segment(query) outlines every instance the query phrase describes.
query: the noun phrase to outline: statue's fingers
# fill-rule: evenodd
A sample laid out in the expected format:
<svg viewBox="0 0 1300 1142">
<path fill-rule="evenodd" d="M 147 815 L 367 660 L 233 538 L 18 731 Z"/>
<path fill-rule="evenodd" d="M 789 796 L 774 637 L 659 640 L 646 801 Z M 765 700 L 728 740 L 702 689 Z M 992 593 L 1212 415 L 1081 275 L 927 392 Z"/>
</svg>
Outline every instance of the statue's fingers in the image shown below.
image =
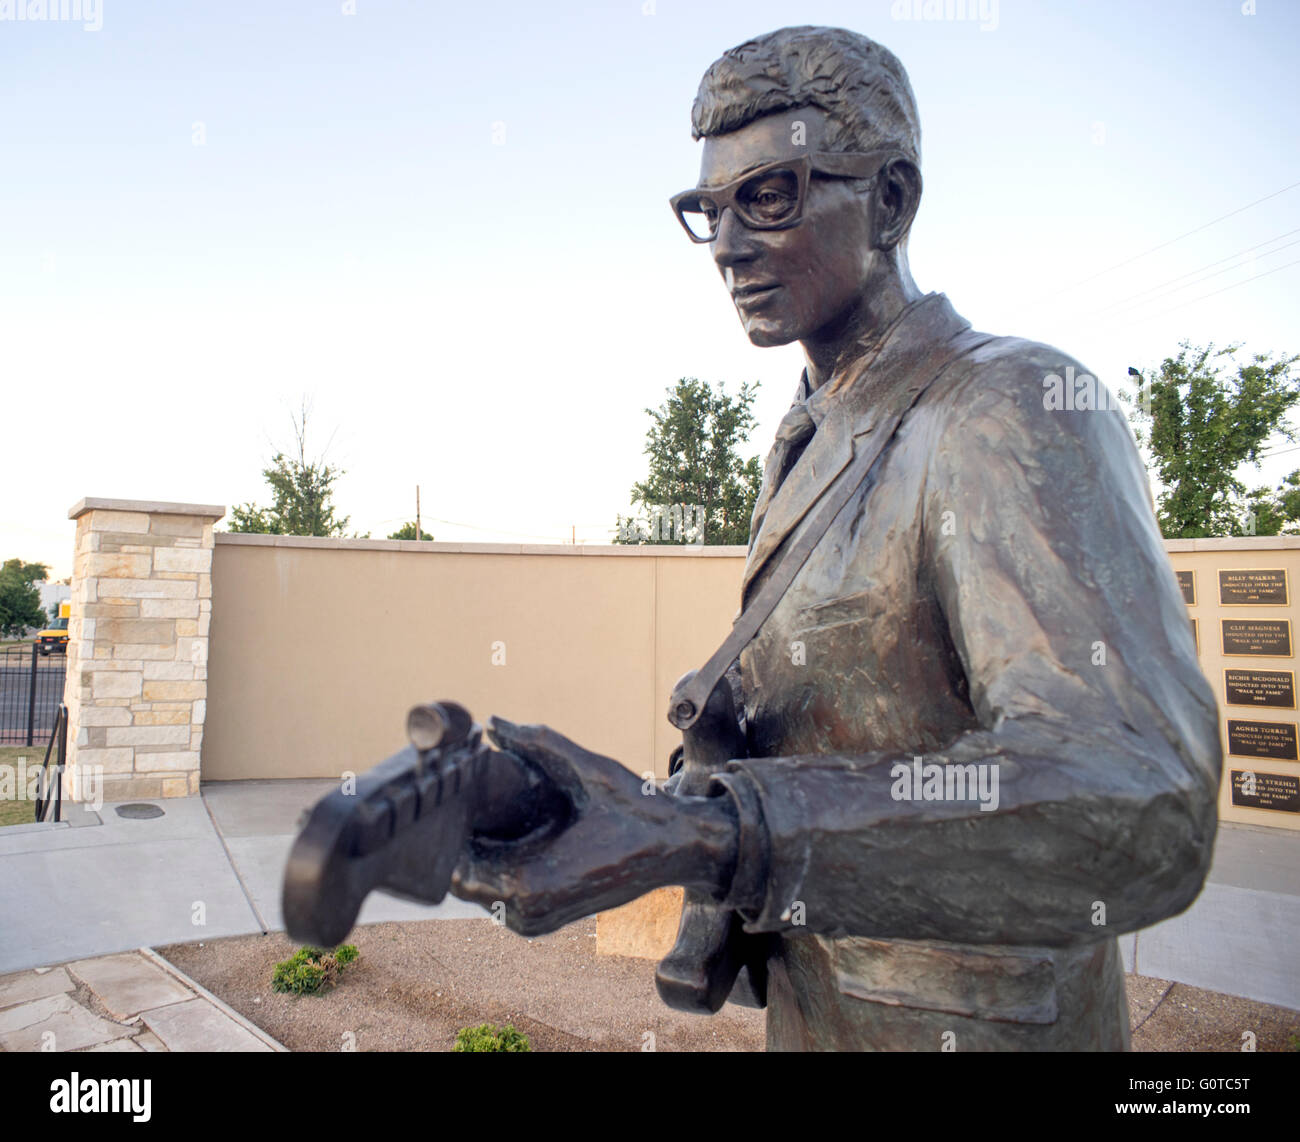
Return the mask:
<svg viewBox="0 0 1300 1142">
<path fill-rule="evenodd" d="M 489 719 L 488 732 L 498 746 L 526 759 L 533 764 L 568 797 L 577 803 L 585 801 L 582 777 L 575 767 L 576 758 L 588 752 L 545 725 L 519 725 L 494 716 Z"/>
<path fill-rule="evenodd" d="M 586 786 L 593 777 L 599 776 L 607 782 L 614 782 L 627 777 L 629 771 L 614 759 L 589 751 L 546 725 L 518 725 L 494 716 L 489 719 L 489 733 L 497 744 L 531 761 L 563 792 L 578 805 L 586 801 Z"/>
</svg>

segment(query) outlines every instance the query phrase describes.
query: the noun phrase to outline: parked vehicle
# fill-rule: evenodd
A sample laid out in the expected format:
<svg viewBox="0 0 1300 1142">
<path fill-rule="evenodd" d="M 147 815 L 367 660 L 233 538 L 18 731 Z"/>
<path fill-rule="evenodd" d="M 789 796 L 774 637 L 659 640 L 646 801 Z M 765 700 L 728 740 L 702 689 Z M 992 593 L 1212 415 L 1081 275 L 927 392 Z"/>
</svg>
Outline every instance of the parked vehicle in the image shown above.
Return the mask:
<svg viewBox="0 0 1300 1142">
<path fill-rule="evenodd" d="M 66 653 L 67 648 L 70 613 L 70 601 L 64 601 L 59 604 L 59 617 L 51 622 L 50 626 L 38 632 L 36 639 L 39 652 L 43 657 L 53 653 Z"/>
</svg>

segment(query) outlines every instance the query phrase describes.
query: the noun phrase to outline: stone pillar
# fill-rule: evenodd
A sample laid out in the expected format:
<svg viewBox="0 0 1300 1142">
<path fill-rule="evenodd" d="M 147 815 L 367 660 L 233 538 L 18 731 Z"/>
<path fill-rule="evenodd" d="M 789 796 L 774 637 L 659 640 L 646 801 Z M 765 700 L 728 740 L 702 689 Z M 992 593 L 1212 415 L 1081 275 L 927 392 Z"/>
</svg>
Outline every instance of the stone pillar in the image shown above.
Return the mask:
<svg viewBox="0 0 1300 1142">
<path fill-rule="evenodd" d="M 219 506 L 85 498 L 68 513 L 77 522 L 65 697 L 69 711 L 68 766 L 65 775 L 65 796 L 75 799 L 102 784 L 103 800 L 153 799 L 198 793 L 205 707 L 214 523 L 226 512 Z"/>
</svg>

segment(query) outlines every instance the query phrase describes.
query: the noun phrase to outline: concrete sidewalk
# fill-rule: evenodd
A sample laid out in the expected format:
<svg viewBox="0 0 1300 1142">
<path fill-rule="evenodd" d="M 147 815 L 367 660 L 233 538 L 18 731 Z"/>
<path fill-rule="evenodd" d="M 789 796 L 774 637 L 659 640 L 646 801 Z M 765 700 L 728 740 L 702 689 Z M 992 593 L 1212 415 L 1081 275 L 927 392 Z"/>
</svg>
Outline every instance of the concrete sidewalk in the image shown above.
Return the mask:
<svg viewBox="0 0 1300 1142">
<path fill-rule="evenodd" d="M 286 1048 L 148 948 L 136 952 L 85 960 L 0 977 L 0 1051 L 136 1052 L 224 1051 L 229 1052 L 284 1052 Z"/>
<path fill-rule="evenodd" d="M 283 929 L 279 898 L 283 871 L 299 814 L 335 785 L 331 781 L 289 780 L 206 784 L 200 796 L 147 802 L 163 809 L 163 816 L 142 820 L 122 818 L 111 803 L 95 813 L 65 804 L 70 820 L 58 825 L 11 826 L 0 830 L 0 974 L 156 945 Z M 375 893 L 364 903 L 358 923 L 486 916 L 485 910 L 451 897 L 432 908 Z"/>
<path fill-rule="evenodd" d="M 123 819 L 109 803 L 96 815 L 71 806 L 68 824 L 0 828 L 0 973 L 154 946 L 282 930 L 279 887 L 300 812 L 336 785 L 326 780 L 268 780 L 204 784 L 201 796 L 158 801 L 164 815 L 148 820 Z M 1126 971 L 1300 1011 L 1300 832 L 1221 824 L 1212 869 L 1196 905 L 1180 916 L 1120 939 Z M 487 917 L 485 910 L 451 897 L 432 908 L 375 893 L 364 904 L 358 923 Z"/>
</svg>

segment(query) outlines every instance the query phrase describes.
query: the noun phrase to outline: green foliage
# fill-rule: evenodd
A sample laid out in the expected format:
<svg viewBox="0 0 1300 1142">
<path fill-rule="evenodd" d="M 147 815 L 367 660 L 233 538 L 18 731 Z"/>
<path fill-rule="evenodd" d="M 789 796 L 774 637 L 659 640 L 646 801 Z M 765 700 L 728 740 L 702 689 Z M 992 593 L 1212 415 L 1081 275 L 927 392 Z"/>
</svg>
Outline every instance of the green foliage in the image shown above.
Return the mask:
<svg viewBox="0 0 1300 1142">
<path fill-rule="evenodd" d="M 1250 493 L 1235 474 L 1243 463 L 1258 464 L 1266 442 L 1275 435 L 1294 442 L 1296 433 L 1284 420 L 1300 398 L 1300 380 L 1289 373 L 1299 355 L 1271 360 L 1268 354 L 1256 354 L 1245 365 L 1234 360 L 1240 345 L 1218 350 L 1212 344 L 1200 348 L 1183 341 L 1177 356 L 1163 360 L 1157 378 L 1150 380 L 1149 405 L 1134 409 L 1138 442 L 1147 448 L 1152 458 L 1150 465 L 1161 486 L 1156 513 L 1165 538 L 1274 534 L 1300 519 L 1300 474 L 1293 473 L 1275 492 L 1261 487 Z"/>
<path fill-rule="evenodd" d="M 463 1028 L 458 1031 L 453 1052 L 532 1052 L 527 1036 L 509 1024 L 499 1028 L 489 1022 L 477 1026 Z"/>
<path fill-rule="evenodd" d="M 645 452 L 651 459 L 648 479 L 633 486 L 630 500 L 645 507 L 651 526 L 640 526 L 620 516 L 614 543 L 699 542 L 712 545 L 747 544 L 749 527 L 763 472 L 757 456 L 743 461 L 737 453 L 756 423 L 751 411 L 759 384 L 744 384 L 735 398 L 728 396 L 721 384 L 715 389 L 695 378 L 681 378 L 658 410 L 645 409 L 654 423 L 647 433 Z M 693 519 L 698 507 L 702 534 L 680 534 L 678 526 L 655 526 L 656 516 L 671 508 L 670 523 Z"/>
<path fill-rule="evenodd" d="M 334 482 L 344 471 L 323 462 L 323 457 L 308 462 L 306 440 L 309 409 L 304 401 L 300 414 L 292 417 L 298 457 L 292 458 L 278 451 L 262 474 L 272 490 L 273 502 L 268 508 L 248 503 L 232 508 L 229 526 L 230 532 L 310 536 L 343 536 L 350 518 L 337 519 L 332 501 Z"/>
<path fill-rule="evenodd" d="M 42 627 L 46 621 L 46 614 L 40 603 L 40 593 L 33 583 L 47 579 L 48 567 L 41 563 L 27 563 L 13 557 L 0 566 L 0 637 L 20 637 L 28 627 Z"/>
<path fill-rule="evenodd" d="M 417 540 L 416 525 L 414 521 L 408 521 L 396 532 L 389 534 L 388 539 L 393 540 Z M 417 539 L 423 541 L 432 541 L 434 537 L 421 529 Z"/>
<path fill-rule="evenodd" d="M 343 970 L 358 958 L 359 953 L 354 945 L 342 945 L 331 952 L 308 946 L 302 947 L 289 958 L 276 964 L 273 972 L 272 985 L 274 991 L 291 993 L 299 995 L 316 993 L 334 986 Z"/>
</svg>

